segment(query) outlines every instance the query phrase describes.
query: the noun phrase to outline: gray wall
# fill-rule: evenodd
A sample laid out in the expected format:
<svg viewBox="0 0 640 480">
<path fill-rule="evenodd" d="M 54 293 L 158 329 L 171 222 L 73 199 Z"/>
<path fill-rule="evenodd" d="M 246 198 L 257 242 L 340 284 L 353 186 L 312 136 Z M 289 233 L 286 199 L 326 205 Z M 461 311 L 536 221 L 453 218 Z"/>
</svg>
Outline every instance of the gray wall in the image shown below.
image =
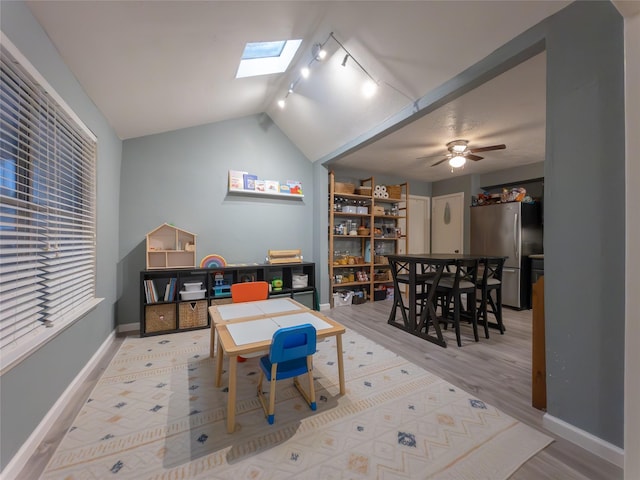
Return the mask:
<svg viewBox="0 0 640 480">
<path fill-rule="evenodd" d="M 76 81 L 39 25 L 23 2 L 0 2 L 0 28 L 98 138 L 97 236 L 97 296 L 105 299 L 99 306 L 25 360 L 3 375 L 0 380 L 0 441 L 1 447 L 0 470 L 4 468 L 61 395 L 114 329 L 114 316 L 116 297 L 116 272 L 119 225 L 118 213 L 121 149 L 121 142 Z"/>
<path fill-rule="evenodd" d="M 624 59 L 623 19 L 610 2 L 576 2 L 547 21 L 547 127 L 545 171 L 545 298 L 548 413 L 618 446 L 623 447 L 624 366 L 625 242 Z"/>
<path fill-rule="evenodd" d="M 196 262 L 209 254 L 221 254 L 228 263 L 264 263 L 269 249 L 301 249 L 305 260 L 314 262 L 313 213 L 314 185 L 312 164 L 288 139 L 267 115 L 263 114 L 124 141 L 120 198 L 120 243 L 118 324 L 138 324 L 140 315 L 139 273 L 146 268 L 146 233 L 166 222 L 197 235 Z M 229 170 L 242 170 L 255 174 L 260 178 L 280 181 L 297 180 L 302 182 L 304 199 L 286 199 L 231 194 L 227 192 Z"/>
</svg>

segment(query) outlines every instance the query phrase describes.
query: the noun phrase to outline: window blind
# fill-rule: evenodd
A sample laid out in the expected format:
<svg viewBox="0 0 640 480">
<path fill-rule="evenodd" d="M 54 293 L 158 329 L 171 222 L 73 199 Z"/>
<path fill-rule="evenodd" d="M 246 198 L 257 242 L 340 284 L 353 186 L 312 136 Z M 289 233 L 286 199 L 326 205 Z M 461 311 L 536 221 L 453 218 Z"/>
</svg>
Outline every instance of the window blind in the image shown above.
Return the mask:
<svg viewBox="0 0 640 480">
<path fill-rule="evenodd" d="M 3 44 L 1 50 L 0 101 L 0 350 L 15 349 L 38 331 L 66 319 L 85 303 L 95 300 L 96 258 L 95 232 L 96 216 L 96 141 L 55 98 L 55 92 L 47 91 L 12 54 Z"/>
</svg>

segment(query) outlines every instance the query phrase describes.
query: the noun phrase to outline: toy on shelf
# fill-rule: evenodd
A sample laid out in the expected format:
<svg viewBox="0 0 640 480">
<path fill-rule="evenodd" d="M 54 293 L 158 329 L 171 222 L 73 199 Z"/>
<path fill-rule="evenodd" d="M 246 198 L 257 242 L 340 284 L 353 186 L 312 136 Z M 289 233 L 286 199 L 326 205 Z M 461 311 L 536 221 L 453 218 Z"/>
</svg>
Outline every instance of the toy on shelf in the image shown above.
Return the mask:
<svg viewBox="0 0 640 480">
<path fill-rule="evenodd" d="M 200 265 L 201 268 L 221 268 L 227 266 L 226 260 L 220 255 L 215 254 L 211 254 L 206 256 L 201 260 Z"/>
<path fill-rule="evenodd" d="M 231 287 L 228 281 L 224 279 L 224 276 L 222 272 L 215 272 L 214 275 L 213 296 L 218 297 L 227 297 L 231 296 Z"/>
<path fill-rule="evenodd" d="M 301 250 L 297 249 L 298 250 L 269 250 L 268 252 L 267 263 L 271 264 L 294 263 L 302 263 L 303 259 Z"/>
</svg>

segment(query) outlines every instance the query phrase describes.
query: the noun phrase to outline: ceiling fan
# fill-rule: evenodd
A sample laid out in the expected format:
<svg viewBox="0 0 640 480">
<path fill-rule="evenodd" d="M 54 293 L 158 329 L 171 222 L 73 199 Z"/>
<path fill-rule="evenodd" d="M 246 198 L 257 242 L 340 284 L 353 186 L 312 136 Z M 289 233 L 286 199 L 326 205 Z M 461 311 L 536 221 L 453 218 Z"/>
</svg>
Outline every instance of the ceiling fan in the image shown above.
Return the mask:
<svg viewBox="0 0 640 480">
<path fill-rule="evenodd" d="M 446 146 L 449 152 L 444 158 L 431 165 L 433 167 L 447 161 L 452 168 L 457 168 L 461 167 L 465 164 L 467 159 L 475 161 L 481 160 L 483 157 L 474 154 L 477 153 L 505 149 L 506 145 L 502 144 L 483 147 L 471 148 L 468 147 L 468 140 L 454 140 L 446 144 Z"/>
</svg>

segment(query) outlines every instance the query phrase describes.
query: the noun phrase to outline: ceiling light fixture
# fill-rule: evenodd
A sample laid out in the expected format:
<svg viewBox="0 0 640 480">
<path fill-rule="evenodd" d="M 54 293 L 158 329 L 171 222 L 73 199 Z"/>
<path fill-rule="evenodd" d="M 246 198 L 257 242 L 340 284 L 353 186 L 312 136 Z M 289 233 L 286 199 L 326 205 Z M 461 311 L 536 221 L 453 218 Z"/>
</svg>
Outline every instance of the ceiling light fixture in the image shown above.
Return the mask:
<svg viewBox="0 0 640 480">
<path fill-rule="evenodd" d="M 310 68 L 313 63 L 317 61 L 321 61 L 326 58 L 327 53 L 324 47 L 329 40 L 333 39 L 345 53 L 344 58 L 341 65 L 345 68 L 350 57 L 368 78 L 363 85 L 362 92 L 365 98 L 370 98 L 375 94 L 378 88 L 379 84 L 362 65 L 331 32 L 327 38 L 323 43 L 317 43 L 313 45 L 311 51 L 312 57 L 308 64 L 300 70 L 300 75 L 295 81 L 291 83 L 287 93 L 284 97 L 278 100 L 278 105 L 284 109 L 284 104 L 287 98 L 294 90 L 294 88 L 300 80 L 300 78 L 308 78 L 310 75 Z"/>
<path fill-rule="evenodd" d="M 466 162 L 466 160 L 465 156 L 458 154 L 449 159 L 449 165 L 453 168 L 459 168 L 463 166 Z"/>
</svg>

